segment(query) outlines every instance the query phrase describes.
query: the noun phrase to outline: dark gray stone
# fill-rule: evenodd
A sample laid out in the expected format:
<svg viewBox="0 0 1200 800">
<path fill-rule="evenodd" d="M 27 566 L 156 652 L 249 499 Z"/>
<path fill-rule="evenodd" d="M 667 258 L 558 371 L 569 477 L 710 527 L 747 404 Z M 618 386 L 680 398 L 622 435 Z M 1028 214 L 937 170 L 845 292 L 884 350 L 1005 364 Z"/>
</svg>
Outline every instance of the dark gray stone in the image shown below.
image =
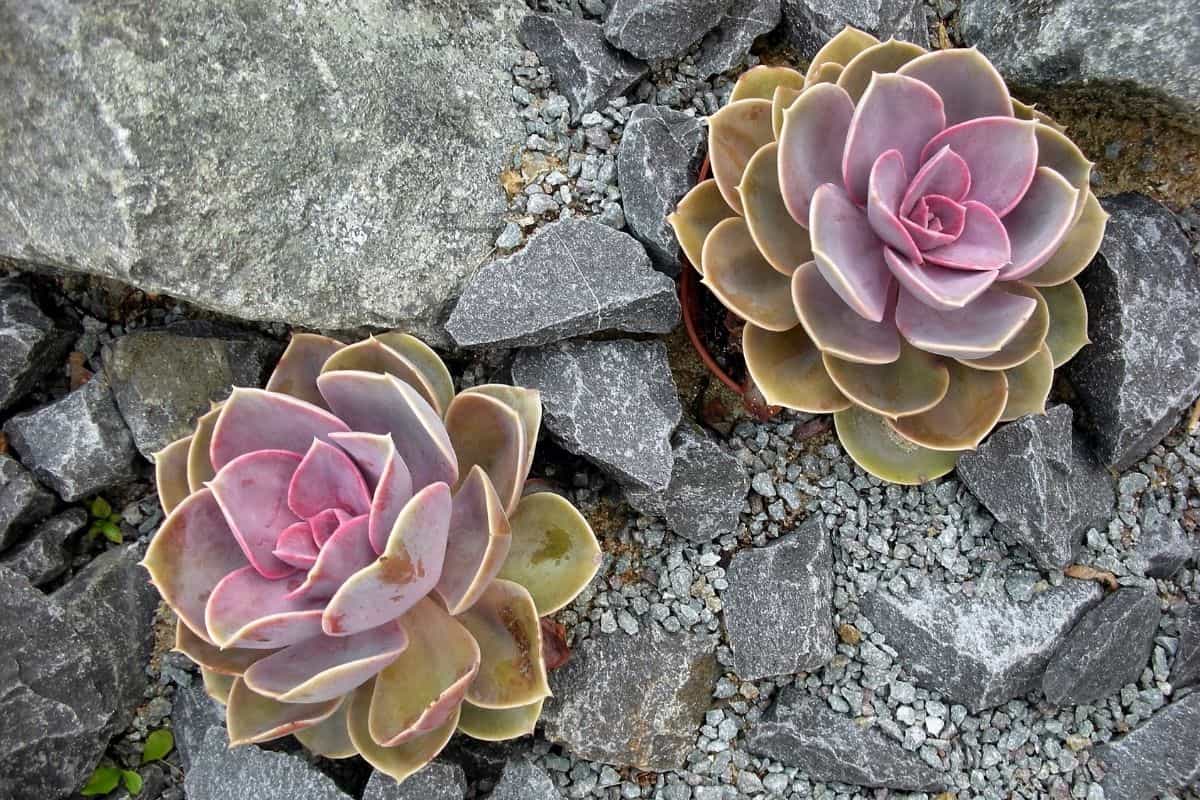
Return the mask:
<svg viewBox="0 0 1200 800">
<path fill-rule="evenodd" d="M 35 586 L 42 585 L 65 572 L 70 562 L 70 557 L 66 550 L 66 545 L 71 538 L 88 525 L 88 514 L 84 509 L 74 508 L 43 522 L 34 529 L 27 542 L 14 549 L 12 553 L 0 558 L 0 565 L 27 579 Z"/>
<path fill-rule="evenodd" d="M 1131 587 L 1117 590 L 1087 613 L 1070 632 L 1048 663 L 1042 679 L 1043 691 L 1050 702 L 1059 706 L 1096 703 L 1130 683 L 1136 682 L 1149 658 L 1161 614 L 1157 594 L 1153 588 Z"/>
<path fill-rule="evenodd" d="M 668 333 L 679 323 L 680 307 L 673 281 L 653 269 L 644 248 L 633 237 L 590 219 L 570 218 L 546 225 L 520 252 L 485 266 L 467 285 L 445 328 L 457 345 L 464 347 L 512 347 L 544 344 L 570 337 L 607 331 Z"/>
<path fill-rule="evenodd" d="M 278 343 L 257 335 L 223 335 L 217 330 L 192 331 L 185 325 L 161 330 L 139 331 L 116 340 L 104 353 L 105 373 L 111 382 L 114 398 L 140 452 L 147 458 L 177 439 L 190 434 L 198 417 L 209 410 L 211 402 L 225 399 L 233 386 L 261 386 L 282 349 Z"/>
<path fill-rule="evenodd" d="M 624 213 L 630 230 L 646 247 L 658 268 L 671 275 L 678 275 L 680 248 L 667 219 L 685 193 L 696 183 L 706 137 L 705 128 L 696 117 L 661 106 L 643 104 L 634 107 L 625 128 L 617 158 L 618 175 Z"/>
<path fill-rule="evenodd" d="M 870 32 L 883 40 L 891 37 L 925 46 L 929 43 L 922 0 L 783 0 L 784 33 L 788 42 L 799 51 L 802 58 L 811 59 L 823 44 L 848 25 Z"/>
<path fill-rule="evenodd" d="M 1079 86 L 1134 90 L 1153 97 L 1173 110 L 1190 115 L 1192 124 L 1200 123 L 1200 88 L 1194 78 L 1200 67 L 1200 21 L 1194 7 L 1171 0 L 1061 0 L 1047 5 L 1016 3 L 1005 0 L 961 0 L 958 25 L 966 45 L 977 45 L 995 64 L 1011 85 L 1049 87 Z"/>
<path fill-rule="evenodd" d="M 189 685 L 177 687 L 173 700 L 171 726 L 180 760 L 185 773 L 190 772 L 192 760 L 198 756 L 204 747 L 204 741 L 209 728 L 223 728 L 225 720 L 224 707 L 211 697 L 205 689 L 202 680 L 197 676 Z"/>
<path fill-rule="evenodd" d="M 666 346 L 656 341 L 611 340 L 607 341 L 568 341 L 519 352 L 512 367 L 515 384 L 541 390 L 546 426 L 566 448 L 591 460 L 623 482 L 648 491 L 663 491 L 672 478 L 673 458 L 670 436 L 681 418 L 681 409 L 667 359 Z"/>
<path fill-rule="evenodd" d="M 670 483 L 663 493 L 656 493 L 627 487 L 626 496 L 632 506 L 643 513 L 664 517 L 673 532 L 694 542 L 705 543 L 736 530 L 749 488 L 749 479 L 741 462 L 698 426 L 685 422 L 679 426 L 672 438 L 673 450 L 673 465 Z"/>
<path fill-rule="evenodd" d="M 957 464 L 959 478 L 1006 529 L 1045 569 L 1060 569 L 1071 563 L 1087 529 L 1105 523 L 1115 501 L 1112 479 L 1073 432 L 1071 407 L 1058 404 L 1045 415 L 1030 415 L 997 429 L 977 450 L 964 453 Z"/>
<path fill-rule="evenodd" d="M 1158 711 L 1148 720 L 1128 734 L 1093 750 L 1093 759 L 1104 765 L 1105 775 L 1101 782 L 1105 797 L 1111 800 L 1148 800 L 1193 783 L 1200 775 L 1200 749 L 1197 745 L 1197 732 L 1200 728 L 1200 692 L 1193 692 Z"/>
<path fill-rule="evenodd" d="M 522 43 L 537 54 L 542 64 L 551 71 L 557 90 L 569 100 L 572 121 L 577 123 L 584 113 L 603 107 L 610 100 L 621 95 L 647 73 L 649 65 L 615 49 L 605 38 L 603 28 L 598 24 L 557 14 L 530 14 L 521 22 L 519 34 Z"/>
<path fill-rule="evenodd" d="M 489 800 L 562 800 L 562 796 L 556 787 L 554 781 L 545 770 L 524 758 L 507 762 L 495 788 L 490 796 Z"/>
<path fill-rule="evenodd" d="M 1015 601 L 1002 592 L 968 599 L 931 583 L 902 597 L 881 589 L 864 598 L 861 608 L 875 628 L 900 655 L 902 662 L 920 683 L 977 712 L 1021 696 L 1039 687 L 1043 669 L 1077 621 L 1101 599 L 1102 592 L 1097 583 L 1071 580 L 1042 591 L 1026 602 Z"/>
<path fill-rule="evenodd" d="M 679 57 L 723 19 L 731 4 L 731 0 L 614 0 L 609 9 L 604 28 L 607 39 L 614 45 L 638 58 L 648 60 Z"/>
<path fill-rule="evenodd" d="M 55 497 L 39 485 L 33 475 L 11 456 L 0 452 L 0 553 L 19 539 L 25 528 L 48 515 L 54 509 Z"/>
<path fill-rule="evenodd" d="M 946 777 L 923 762 L 917 753 L 907 751 L 898 743 L 871 726 L 864 728 L 851 719 L 834 711 L 823 701 L 806 693 L 803 689 L 792 686 L 784 689 L 761 721 L 752 726 L 747 736 L 746 747 L 753 754 L 767 757 L 801 769 L 811 780 L 836 782 L 861 786 L 932 792 L 940 791 L 951 785 Z"/>
<path fill-rule="evenodd" d="M 191 768 L 185 775 L 184 787 L 188 800 L 229 800 L 233 798 L 246 798 L 256 800 L 348 800 L 349 796 L 342 792 L 331 779 L 298 754 L 266 750 L 254 745 L 229 748 L 227 733 L 221 725 L 208 728 L 201 745 L 191 758 Z"/>
<path fill-rule="evenodd" d="M 424 336 L 439 335 L 447 305 L 492 247 L 507 202 L 496 177 L 526 135 L 511 96 L 510 68 L 520 54 L 514 34 L 526 7 L 520 0 L 410 0 L 401 6 L 343 0 L 278 9 L 254 3 L 232 7 L 223 0 L 169 0 L 147 14 L 143 7 L 116 2 L 82 4 L 51 0 L 5 5 L 0 11 L 0 46 L 9 64 L 0 77 L 0 198 L 0 255 L 47 266 L 97 273 L 243 318 L 275 320 L 319 328 L 401 327 Z"/>
<path fill-rule="evenodd" d="M 735 554 L 726 572 L 729 587 L 721 593 L 725 627 L 733 654 L 734 671 L 744 680 L 756 680 L 770 676 L 813 671 L 827 663 L 836 653 L 832 604 L 833 576 L 831 543 L 820 513 L 808 518 L 795 533 L 781 537 L 765 547 L 750 547 Z"/>
<path fill-rule="evenodd" d="M 463 800 L 467 791 L 467 782 L 465 774 L 461 766 L 443 761 L 433 761 L 398 785 L 391 777 L 377 771 L 372 774 L 365 789 L 362 800 Z"/>
<path fill-rule="evenodd" d="M 1179 623 L 1180 636 L 1170 675 L 1171 684 L 1178 689 L 1200 683 L 1200 605 L 1187 606 L 1180 616 Z"/>
<path fill-rule="evenodd" d="M 700 76 L 706 77 L 729 70 L 740 63 L 749 51 L 756 38 L 771 31 L 779 24 L 782 17 L 781 0 L 734 0 L 725 17 L 718 26 L 705 37 L 694 63 Z"/>
<path fill-rule="evenodd" d="M 59 328 L 35 303 L 27 286 L 16 279 L 0 279 L 0 409 L 6 408 L 30 390 L 40 378 L 58 365 L 70 346 L 72 338 L 70 333 Z"/>
<path fill-rule="evenodd" d="M 718 673 L 714 641 L 705 635 L 667 634 L 656 624 L 645 624 L 635 636 L 619 633 L 591 638 L 579 645 L 569 662 L 549 677 L 554 696 L 547 700 L 543 716 L 546 738 L 561 744 L 578 757 L 654 771 L 679 769 L 693 747 L 704 714 L 708 709 Z"/>
<path fill-rule="evenodd" d="M 1136 553 L 1147 560 L 1147 575 L 1158 578 L 1169 578 L 1176 574 L 1196 553 L 1196 545 L 1177 520 L 1162 514 L 1154 505 L 1148 505 L 1142 512 L 1139 518 L 1140 531 L 1135 549 Z"/>
<path fill-rule="evenodd" d="M 1194 312 L 1200 305 L 1200 272 L 1186 239 L 1171 211 L 1149 198 L 1138 194 L 1123 194 L 1103 200 L 1102 205 L 1112 214 L 1098 255 L 1078 279 L 1088 303 L 1090 344 L 1067 365 L 1067 375 L 1075 388 L 1093 434 L 1101 461 L 1121 471 L 1127 468 L 1149 452 L 1176 423 L 1181 412 L 1200 394 L 1200 316 Z"/>
<path fill-rule="evenodd" d="M 138 456 L 132 437 L 116 406 L 107 380 L 99 373 L 81 387 L 59 400 L 36 410 L 15 416 L 4 425 L 4 430 L 17 453 L 38 479 L 55 490 L 65 501 L 72 502 L 131 480 L 138 474 L 135 466 Z"/>
</svg>

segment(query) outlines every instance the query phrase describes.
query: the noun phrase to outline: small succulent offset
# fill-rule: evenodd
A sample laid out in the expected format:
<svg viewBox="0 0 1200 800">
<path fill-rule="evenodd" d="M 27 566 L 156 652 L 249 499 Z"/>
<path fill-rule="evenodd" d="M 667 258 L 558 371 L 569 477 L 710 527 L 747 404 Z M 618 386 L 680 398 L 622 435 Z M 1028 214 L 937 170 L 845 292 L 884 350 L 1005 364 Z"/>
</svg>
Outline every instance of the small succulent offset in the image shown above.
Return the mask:
<svg viewBox="0 0 1200 800">
<path fill-rule="evenodd" d="M 691 189 L 670 219 L 685 254 L 723 304 L 746 321 L 742 344 L 749 374 L 768 403 L 813 413 L 832 413 L 845 450 L 868 472 L 897 483 L 919 483 L 950 472 L 960 452 L 976 447 L 997 423 L 1044 410 L 1054 371 L 1087 343 L 1086 306 L 1074 277 L 1088 265 L 1099 246 L 1108 217 L 1089 188 L 1091 163 L 1052 120 L 1012 97 L 992 64 L 974 48 L 927 52 L 919 47 L 846 28 L 819 51 L 805 75 L 785 67 L 755 67 L 740 77 L 729 104 L 710 118 L 709 154 L 712 177 Z"/>
<path fill-rule="evenodd" d="M 538 392 L 504 385 L 480 385 L 456 394 L 446 366 L 430 348 L 411 336 L 390 332 L 350 345 L 307 333 L 294 336 L 265 389 L 241 388 L 199 420 L 195 433 L 168 446 L 155 457 L 160 500 L 168 515 L 143 560 L 156 587 L 179 618 L 176 647 L 200 665 L 208 692 L 225 704 L 229 738 L 235 746 L 294 734 L 310 751 L 333 759 L 358 755 L 400 782 L 438 755 L 456 729 L 484 741 L 507 739 L 531 732 L 549 693 L 541 618 L 568 604 L 596 574 L 600 550 L 587 521 L 560 495 L 526 489 L 542 412 Z"/>
</svg>

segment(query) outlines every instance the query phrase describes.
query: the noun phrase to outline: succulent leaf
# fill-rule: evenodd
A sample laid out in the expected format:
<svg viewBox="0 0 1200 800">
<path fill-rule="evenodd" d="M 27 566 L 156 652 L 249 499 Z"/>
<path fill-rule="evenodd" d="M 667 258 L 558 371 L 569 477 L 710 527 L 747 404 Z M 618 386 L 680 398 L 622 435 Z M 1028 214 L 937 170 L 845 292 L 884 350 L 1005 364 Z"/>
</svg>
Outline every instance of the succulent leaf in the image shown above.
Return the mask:
<svg viewBox="0 0 1200 800">
<path fill-rule="evenodd" d="M 531 595 L 539 616 L 551 614 L 566 605 L 591 581 L 600 565 L 601 551 L 586 520 L 567 500 L 552 492 L 538 492 L 522 498 L 510 520 L 511 538 L 507 557 L 497 576 L 523 586 Z"/>
<path fill-rule="evenodd" d="M 314 438 L 326 439 L 330 433 L 349 430 L 345 422 L 325 410 L 289 396 L 257 389 L 235 388 L 221 409 L 213 431 L 210 452 L 212 465 L 218 472 L 229 463 L 240 456 L 268 450 L 284 451 L 299 454 L 306 452 Z"/>
<path fill-rule="evenodd" d="M 1027 284 L 1040 287 L 1059 285 L 1073 279 L 1091 263 L 1101 245 L 1108 216 L 1093 193 L 1088 190 L 1083 212 L 1057 249 L 1044 264 L 1024 279 Z"/>
<path fill-rule="evenodd" d="M 484 708 L 503 709 L 528 705 L 551 695 L 542 654 L 541 629 L 538 614 L 532 596 L 521 584 L 498 578 L 489 586 L 472 607 L 457 617 L 479 644 L 481 658 L 478 675 L 467 689 L 466 697 L 469 702 Z"/>
<path fill-rule="evenodd" d="M 993 65 L 976 48 L 940 50 L 923 54 L 899 67 L 897 74 L 918 80 L 932 88 L 942 98 L 946 126 L 982 117 L 1013 117 L 1012 101 L 1004 81 Z"/>
<path fill-rule="evenodd" d="M 853 101 L 858 103 L 867 90 L 870 83 L 876 74 L 883 75 L 893 73 L 900 67 L 925 53 L 925 49 L 913 44 L 892 39 L 867 47 L 845 63 L 836 84 L 848 93 Z"/>
<path fill-rule="evenodd" d="M 1067 362 L 1083 347 L 1091 342 L 1088 337 L 1088 314 L 1085 299 L 1079 286 L 1074 280 L 1053 286 L 1041 287 L 1038 290 L 1047 303 L 1050 319 L 1050 323 L 1046 338 L 1046 343 L 1052 355 L 1055 368 Z"/>
<path fill-rule="evenodd" d="M 950 375 L 950 384 L 944 398 L 929 410 L 887 421 L 889 425 L 903 437 L 916 444 L 932 450 L 955 452 L 975 448 L 995 425 L 1006 406 L 1008 393 L 1006 377 L 1003 372 L 977 370 L 960 363 L 946 362 Z"/>
<path fill-rule="evenodd" d="M 702 274 L 702 251 L 705 240 L 718 223 L 731 217 L 737 216 L 725 201 L 715 181 L 711 178 L 697 184 L 680 201 L 675 211 L 667 217 L 674 231 L 684 254 L 695 270 Z"/>
<path fill-rule="evenodd" d="M 182 653 L 204 669 L 217 673 L 236 677 L 243 674 L 253 664 L 277 651 L 271 650 L 235 648 L 220 648 L 200 637 L 181 621 L 176 624 L 175 650 Z"/>
<path fill-rule="evenodd" d="M 344 698 L 334 713 L 312 726 L 297 731 L 293 734 L 308 750 L 317 755 L 331 759 L 345 759 L 359 754 L 349 736 L 348 723 L 349 698 Z"/>
<path fill-rule="evenodd" d="M 822 69 L 827 66 L 834 67 L 842 67 L 867 48 L 879 44 L 879 40 L 873 35 L 846 25 L 842 30 L 820 48 L 811 62 L 806 75 L 807 84 L 811 86 Z"/>
<path fill-rule="evenodd" d="M 533 734 L 545 700 L 541 699 L 528 705 L 505 709 L 487 709 L 464 701 L 458 725 L 459 731 L 477 740 L 494 742 L 507 740 Z"/>
<path fill-rule="evenodd" d="M 1019 330 L 1005 345 L 992 355 L 965 362 L 974 369 L 992 370 L 1007 370 L 1026 362 L 1040 351 L 1046 338 L 1050 323 L 1048 305 L 1035 288 L 1018 282 L 999 283 L 1000 290 L 1032 299 L 1037 305 L 1034 312 Z"/>
<path fill-rule="evenodd" d="M 747 163 L 760 148 L 774 139 L 772 123 L 772 103 L 766 99 L 749 99 L 732 102 L 709 118 L 709 143 L 710 161 L 713 177 L 727 205 L 740 215 L 742 211 L 742 203 L 736 187 L 741 181 Z"/>
<path fill-rule="evenodd" d="M 866 470 L 883 479 L 897 484 L 914 485 L 924 483 L 942 476 L 953 470 L 959 453 L 932 450 L 915 444 L 899 434 L 887 424 L 886 419 L 859 406 L 852 406 L 835 414 L 834 421 L 838 437 L 849 455 Z"/>
<path fill-rule="evenodd" d="M 226 717 L 230 746 L 270 741 L 317 724 L 335 713 L 343 698 L 314 703 L 284 703 L 256 693 L 249 688 L 241 676 L 234 680 L 228 696 Z"/>
<path fill-rule="evenodd" d="M 823 84 L 807 90 L 785 110 L 779 141 L 778 161 L 780 190 L 785 204 L 795 222 L 805 227 L 809 227 L 811 200 L 818 188 L 826 183 L 841 183 L 842 156 L 854 111 L 853 102 L 843 89 L 831 84 Z"/>
<path fill-rule="evenodd" d="M 747 322 L 743 331 L 742 347 L 749 373 L 767 403 L 809 413 L 828 413 L 845 409 L 851 404 L 829 377 L 822 359 L 822 355 L 801 324 L 785 332 L 774 332 Z"/>
<path fill-rule="evenodd" d="M 464 480 L 474 467 L 479 466 L 486 472 L 505 509 L 514 508 L 519 498 L 524 482 L 527 444 L 525 438 L 525 429 L 518 413 L 503 401 L 485 394 L 464 392 L 455 398 L 446 414 L 445 425 L 458 460 L 458 475 Z"/>
<path fill-rule="evenodd" d="M 201 490 L 215 475 L 216 471 L 212 464 L 210 453 L 213 433 L 224 403 L 216 405 L 199 418 L 189 446 L 187 469 L 189 490 L 194 493 Z"/>
<path fill-rule="evenodd" d="M 889 363 L 899 358 L 901 343 L 895 324 L 888 314 L 881 322 L 873 322 L 861 316 L 843 301 L 834 289 L 824 278 L 815 262 L 809 262 L 794 272 L 792 280 L 792 296 L 801 324 L 810 338 L 822 352 L 829 352 L 845 360 L 876 364 Z M 889 303 L 889 309 L 895 305 L 895 290 Z"/>
<path fill-rule="evenodd" d="M 295 596 L 294 592 L 304 582 L 304 576 L 295 572 L 286 579 L 266 578 L 251 565 L 229 573 L 213 589 L 206 606 L 205 621 L 209 636 L 214 643 L 222 648 L 275 649 L 318 635 L 321 629 L 322 600 L 316 598 Z"/>
<path fill-rule="evenodd" d="M 783 201 L 779 186 L 778 143 L 772 142 L 759 150 L 748 163 L 739 188 L 743 201 L 745 218 L 749 232 L 760 253 L 772 267 L 788 277 L 801 264 L 813 260 L 812 248 L 808 230 L 794 221 Z"/>
<path fill-rule="evenodd" d="M 295 333 L 271 375 L 266 386 L 267 391 L 290 395 L 300 400 L 327 410 L 327 406 L 317 387 L 316 379 L 327 360 L 345 346 L 341 341 L 315 334 Z"/>
<path fill-rule="evenodd" d="M 722 302 L 748 321 L 770 330 L 788 330 L 796 324 L 797 318 L 790 296 L 790 280 L 767 261 L 757 248 L 744 217 L 735 217 L 720 222 L 706 238 L 702 258 L 704 278 L 703 282 Z"/>
<path fill-rule="evenodd" d="M 423 371 L 406 357 L 376 337 L 371 337 L 345 347 L 330 357 L 322 367 L 322 373 L 341 371 L 357 371 L 390 375 L 403 382 L 413 389 L 441 416 L 446 409 L 439 407 L 439 394 L 427 379 Z"/>
<path fill-rule="evenodd" d="M 1052 385 L 1054 365 L 1049 347 L 1044 343 L 1036 354 L 1022 363 L 1005 371 L 1009 392 L 1007 403 L 1000 421 L 1011 421 L 1027 414 L 1038 414 L 1045 413 L 1045 405 Z"/>
<path fill-rule="evenodd" d="M 266 578 L 283 578 L 295 570 L 273 554 L 282 531 L 302 520 L 285 505 L 274 501 L 287 496 L 293 478 L 303 458 L 293 451 L 264 449 L 243 454 L 226 464 L 209 484 L 230 528 L 252 566 Z"/>
<path fill-rule="evenodd" d="M 237 676 L 217 672 L 201 667 L 201 671 L 204 688 L 208 695 L 223 706 L 227 706 L 230 694 Z"/>
<path fill-rule="evenodd" d="M 825 367 L 831 380 L 844 395 L 856 404 L 874 413 L 893 418 L 924 412 L 936 406 L 946 395 L 950 381 L 949 372 L 940 358 L 903 343 L 899 359 L 887 364 L 862 364 L 843 360 L 826 352 L 823 357 Z"/>
<path fill-rule="evenodd" d="M 509 554 L 511 543 L 511 528 L 502 503 L 487 474 L 481 466 L 474 466 L 453 498 L 446 555 L 442 574 L 437 585 L 437 591 L 450 614 L 460 614 L 476 602 L 481 594 L 497 575 Z"/>
<path fill-rule="evenodd" d="M 805 77 L 790 67 L 759 65 L 748 70 L 739 77 L 731 94 L 730 102 L 752 99 L 772 100 L 777 88 L 784 87 L 798 91 L 804 89 Z"/>
<path fill-rule="evenodd" d="M 154 455 L 155 477 L 159 500 L 165 514 L 169 514 L 176 507 L 191 493 L 187 478 L 188 455 L 193 437 L 190 435 L 173 442 Z"/>
<path fill-rule="evenodd" d="M 401 782 L 419 770 L 435 757 L 445 746 L 456 729 L 462 705 L 455 706 L 447 719 L 437 728 L 411 737 L 399 744 L 390 747 L 381 745 L 371 735 L 369 723 L 374 687 L 373 682 L 360 687 L 348 699 L 347 726 L 350 739 L 360 755 L 375 769 Z"/>
</svg>

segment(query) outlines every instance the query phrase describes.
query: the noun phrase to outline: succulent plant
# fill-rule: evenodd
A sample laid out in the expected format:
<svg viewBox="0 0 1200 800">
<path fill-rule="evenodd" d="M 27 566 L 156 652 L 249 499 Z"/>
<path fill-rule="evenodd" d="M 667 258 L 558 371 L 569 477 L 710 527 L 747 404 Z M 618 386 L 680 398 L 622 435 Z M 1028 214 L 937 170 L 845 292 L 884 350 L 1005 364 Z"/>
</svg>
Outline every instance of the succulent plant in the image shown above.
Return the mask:
<svg viewBox="0 0 1200 800">
<path fill-rule="evenodd" d="M 866 471 L 897 483 L 919 483 L 951 471 L 960 452 L 976 447 L 997 422 L 1043 411 L 1054 370 L 1087 344 L 1087 310 L 1074 277 L 1088 265 L 1099 246 L 1108 217 L 1089 188 L 1091 164 L 1051 118 L 1012 98 L 993 65 L 975 49 L 926 50 L 847 28 L 822 47 L 804 75 L 787 67 L 761 66 L 747 71 L 736 84 L 729 103 L 709 119 L 710 178 L 693 187 L 670 218 L 683 251 L 721 303 L 745 320 L 742 347 L 750 376 L 768 403 L 813 413 L 832 412 L 842 445 Z"/>
<path fill-rule="evenodd" d="M 228 400 L 200 418 L 194 434 L 171 444 L 156 456 L 157 486 L 167 516 L 143 560 L 153 582 L 178 617 L 176 647 L 200 665 L 208 691 L 225 704 L 231 744 L 262 742 L 293 733 L 312 752 L 335 759 L 357 755 L 400 782 L 439 753 L 455 730 L 490 741 L 531 733 L 548 692 L 542 618 L 569 603 L 592 578 L 599 564 L 599 547 L 585 519 L 560 495 L 526 489 L 542 412 L 537 391 L 487 384 L 455 394 L 448 370 L 432 350 L 411 336 L 391 332 L 348 346 L 323 336 L 295 335 L 265 389 L 235 388 Z"/>
</svg>

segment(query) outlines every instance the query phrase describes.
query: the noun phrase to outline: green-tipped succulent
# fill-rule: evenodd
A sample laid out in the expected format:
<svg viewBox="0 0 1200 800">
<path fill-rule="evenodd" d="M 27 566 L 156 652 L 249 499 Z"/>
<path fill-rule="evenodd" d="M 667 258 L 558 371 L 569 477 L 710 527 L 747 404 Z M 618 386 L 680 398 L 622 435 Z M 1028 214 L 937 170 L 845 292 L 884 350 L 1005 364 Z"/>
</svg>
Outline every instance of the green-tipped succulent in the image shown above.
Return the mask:
<svg viewBox="0 0 1200 800">
<path fill-rule="evenodd" d="M 709 119 L 709 157 L 713 177 L 693 187 L 670 218 L 684 253 L 722 303 L 746 321 L 742 345 L 750 376 L 769 403 L 808 412 L 832 413 L 844 448 L 864 469 L 888 481 L 917 484 L 952 471 L 960 452 L 976 447 L 997 423 L 1044 410 L 1054 371 L 1087 343 L 1087 311 L 1076 278 L 1098 250 L 1108 218 L 1088 186 L 1092 164 L 1051 119 L 1012 98 L 996 69 L 976 49 L 926 50 L 847 28 L 821 48 L 805 75 L 785 67 L 755 67 L 739 78 L 729 104 Z"/>
<path fill-rule="evenodd" d="M 236 388 L 228 400 L 201 418 L 193 434 L 166 447 L 156 458 L 159 495 L 167 517 L 143 561 L 163 598 L 178 615 L 177 648 L 201 666 L 208 692 L 225 704 L 231 744 L 263 742 L 292 733 L 313 752 L 333 759 L 358 755 L 399 782 L 434 758 L 455 731 L 490 741 L 531 733 L 549 691 L 540 619 L 569 603 L 594 576 L 601 553 L 588 523 L 566 500 L 552 493 L 525 493 L 542 412 L 537 391 L 489 384 L 455 394 L 448 371 L 436 354 L 413 336 L 385 334 L 349 346 L 321 336 L 295 335 L 265 389 Z"/>
</svg>

